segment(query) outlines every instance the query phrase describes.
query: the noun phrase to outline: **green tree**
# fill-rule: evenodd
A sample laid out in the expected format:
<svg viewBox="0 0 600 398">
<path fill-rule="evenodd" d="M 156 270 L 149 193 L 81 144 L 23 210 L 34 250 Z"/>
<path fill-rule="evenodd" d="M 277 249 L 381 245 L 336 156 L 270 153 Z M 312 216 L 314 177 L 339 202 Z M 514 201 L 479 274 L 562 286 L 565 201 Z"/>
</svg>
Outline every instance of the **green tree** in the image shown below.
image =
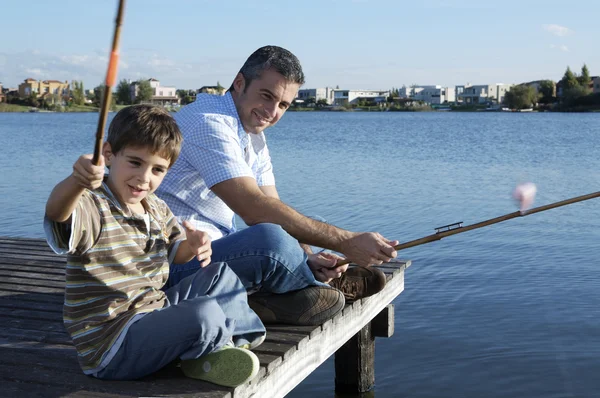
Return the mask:
<svg viewBox="0 0 600 398">
<path fill-rule="evenodd" d="M 37 97 L 38 97 L 38 93 L 32 91 L 26 101 L 28 104 L 29 105 L 36 108 L 40 106 L 40 102 Z"/>
<path fill-rule="evenodd" d="M 131 85 L 130 84 L 127 80 L 123 79 L 122 79 L 117 86 L 116 91 L 116 99 L 117 103 L 124 105 L 128 105 L 131 104 L 131 94 L 130 90 Z"/>
<path fill-rule="evenodd" d="M 574 102 L 576 102 L 580 98 L 589 95 L 589 88 L 578 85 L 578 86 L 573 87 L 563 91 L 563 101 L 572 106 Z"/>
<path fill-rule="evenodd" d="M 581 70 L 581 74 L 577 79 L 579 83 L 582 87 L 586 89 L 586 90 L 589 95 L 589 87 L 591 83 L 591 79 L 588 68 L 586 64 L 584 64 Z"/>
<path fill-rule="evenodd" d="M 217 83 L 217 91 L 221 94 L 223 94 L 225 90 L 223 86 L 221 86 L 219 80 Z"/>
<path fill-rule="evenodd" d="M 145 101 L 149 101 L 152 97 L 154 93 L 154 89 L 151 87 L 150 82 L 149 80 L 142 80 L 137 83 L 138 85 L 137 90 L 136 103 L 140 103 Z"/>
<path fill-rule="evenodd" d="M 555 90 L 555 85 L 553 81 L 549 80 L 542 80 L 539 85 L 540 102 L 547 104 L 554 102 Z"/>
<path fill-rule="evenodd" d="M 507 106 L 512 109 L 524 109 L 531 108 L 537 101 L 537 95 L 536 91 L 533 87 L 529 86 L 522 85 L 512 86 L 505 96 L 504 101 Z"/>
<path fill-rule="evenodd" d="M 98 107 L 101 107 L 103 102 L 103 97 L 105 89 L 105 85 L 101 84 L 94 88 L 94 93 L 93 104 Z M 111 95 L 111 100 L 110 107 L 111 111 L 116 109 L 116 100 L 114 95 Z"/>
<path fill-rule="evenodd" d="M 567 67 L 567 68 L 562 79 L 561 80 L 563 92 L 567 91 L 579 85 L 579 82 L 577 78 L 573 72 L 571 71 L 570 67 Z"/>
<path fill-rule="evenodd" d="M 327 106 L 328 105 L 327 100 L 324 98 L 322 98 L 318 100 L 316 104 L 318 106 L 316 107 L 320 107 Z"/>
<path fill-rule="evenodd" d="M 84 105 L 85 103 L 85 96 L 83 82 L 74 80 L 73 82 L 72 80 L 72 88 L 73 86 L 72 93 L 73 103 L 76 105 Z"/>
</svg>

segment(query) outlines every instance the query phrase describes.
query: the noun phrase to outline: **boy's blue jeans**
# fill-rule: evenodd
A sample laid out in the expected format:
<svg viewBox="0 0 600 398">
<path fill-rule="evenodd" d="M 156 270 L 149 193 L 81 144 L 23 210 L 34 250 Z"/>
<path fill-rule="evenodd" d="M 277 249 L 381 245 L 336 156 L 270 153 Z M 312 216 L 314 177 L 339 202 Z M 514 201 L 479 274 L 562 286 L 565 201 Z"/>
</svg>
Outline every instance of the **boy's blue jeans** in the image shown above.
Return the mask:
<svg viewBox="0 0 600 398">
<path fill-rule="evenodd" d="M 307 256 L 296 239 L 283 230 L 279 225 L 265 223 L 254 225 L 212 242 L 212 254 L 211 258 L 213 262 L 226 262 L 231 269 L 237 274 L 246 289 L 250 292 L 258 291 L 272 293 L 283 293 L 304 288 L 313 285 L 326 285 L 316 280 L 307 263 Z M 199 268 L 199 263 L 196 258 L 186 264 L 172 265 L 167 286 L 178 283 L 178 281 L 196 272 Z"/>
<path fill-rule="evenodd" d="M 236 346 L 249 343 L 256 343 L 263 339 L 266 329 L 258 317 L 248 306 L 246 289 L 232 270 L 221 262 L 214 262 L 204 268 L 199 268 L 174 284 L 164 288 L 168 301 L 166 307 L 146 314 L 132 324 L 126 334 L 121 346 L 113 358 L 105 368 L 95 375 L 102 379 L 125 380 L 136 379 L 155 372 L 176 359 L 193 359 L 212 352 L 232 340 Z"/>
</svg>

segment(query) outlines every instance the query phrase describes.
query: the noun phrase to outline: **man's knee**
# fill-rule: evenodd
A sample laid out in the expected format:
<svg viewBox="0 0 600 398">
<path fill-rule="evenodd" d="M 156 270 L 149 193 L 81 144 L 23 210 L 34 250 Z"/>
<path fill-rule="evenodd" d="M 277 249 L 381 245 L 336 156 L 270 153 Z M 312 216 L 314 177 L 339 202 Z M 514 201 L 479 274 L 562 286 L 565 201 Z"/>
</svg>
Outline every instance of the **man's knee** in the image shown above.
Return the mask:
<svg viewBox="0 0 600 398">
<path fill-rule="evenodd" d="M 268 223 L 261 224 L 257 224 L 251 228 L 255 228 L 254 232 L 260 235 L 262 243 L 275 252 L 288 257 L 290 256 L 295 258 L 298 257 L 298 262 L 302 261 L 303 255 L 304 253 L 297 240 L 283 229 L 280 225 Z"/>
</svg>

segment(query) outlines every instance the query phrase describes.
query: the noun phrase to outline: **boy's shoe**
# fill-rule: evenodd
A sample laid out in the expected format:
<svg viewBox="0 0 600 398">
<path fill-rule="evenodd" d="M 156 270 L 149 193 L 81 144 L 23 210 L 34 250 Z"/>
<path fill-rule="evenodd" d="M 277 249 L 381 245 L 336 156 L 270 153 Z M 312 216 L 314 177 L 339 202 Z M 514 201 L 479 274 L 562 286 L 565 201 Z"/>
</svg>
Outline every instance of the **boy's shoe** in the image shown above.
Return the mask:
<svg viewBox="0 0 600 398">
<path fill-rule="evenodd" d="M 259 360 L 253 352 L 244 349 L 226 345 L 216 351 L 196 359 L 181 361 L 181 369 L 187 377 L 193 378 L 228 387 L 236 387 L 245 383 L 253 379 L 257 374 L 259 370 Z"/>
<path fill-rule="evenodd" d="M 386 276 L 382 271 L 374 267 L 368 267 L 353 266 L 343 273 L 342 276 L 331 281 L 329 285 L 339 290 L 344 294 L 346 301 L 350 302 L 370 296 L 379 292 L 385 287 L 386 281 Z"/>
<path fill-rule="evenodd" d="M 248 296 L 248 304 L 265 324 L 273 324 L 277 323 L 294 325 L 313 326 L 319 325 L 323 323 L 334 316 L 343 309 L 345 302 L 343 294 L 337 290 L 324 286 L 311 286 L 303 289 L 282 294 L 267 294 L 259 293 Z"/>
</svg>

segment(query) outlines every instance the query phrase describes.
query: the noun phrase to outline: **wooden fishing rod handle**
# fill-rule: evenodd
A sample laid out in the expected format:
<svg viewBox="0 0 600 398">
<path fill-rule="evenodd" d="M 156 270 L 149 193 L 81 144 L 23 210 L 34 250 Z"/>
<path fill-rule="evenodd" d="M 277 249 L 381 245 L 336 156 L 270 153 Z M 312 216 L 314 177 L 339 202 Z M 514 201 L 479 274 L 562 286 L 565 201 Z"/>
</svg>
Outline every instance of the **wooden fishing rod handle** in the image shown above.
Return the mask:
<svg viewBox="0 0 600 398">
<path fill-rule="evenodd" d="M 112 88 L 116 82 L 117 73 L 119 58 L 119 44 L 121 27 L 125 6 L 125 0 L 119 0 L 119 5 L 115 22 L 115 27 L 113 36 L 112 47 L 105 80 L 105 85 L 99 119 L 96 134 L 95 144 L 92 162 L 94 165 L 98 165 L 104 139 L 104 132 L 106 125 L 107 118 L 112 96 Z"/>
</svg>

